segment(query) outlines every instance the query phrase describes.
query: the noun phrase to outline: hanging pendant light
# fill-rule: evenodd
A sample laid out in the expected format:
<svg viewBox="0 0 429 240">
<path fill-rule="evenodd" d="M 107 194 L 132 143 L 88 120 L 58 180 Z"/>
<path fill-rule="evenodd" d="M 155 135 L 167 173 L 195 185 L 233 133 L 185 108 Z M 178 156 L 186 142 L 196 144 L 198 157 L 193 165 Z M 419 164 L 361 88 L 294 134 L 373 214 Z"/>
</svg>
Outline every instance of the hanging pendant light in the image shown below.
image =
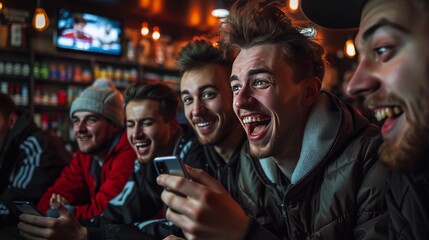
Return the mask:
<svg viewBox="0 0 429 240">
<path fill-rule="evenodd" d="M 347 57 L 352 58 L 356 55 L 356 51 L 353 39 L 351 38 L 349 38 L 346 42 L 344 48 L 344 52 Z"/>
<path fill-rule="evenodd" d="M 214 8 L 211 12 L 211 15 L 215 16 L 213 17 L 223 18 L 228 16 L 229 15 L 229 11 L 226 4 L 225 0 L 215 0 L 214 3 Z"/>
<path fill-rule="evenodd" d="M 38 0 L 37 3 L 37 7 L 34 13 L 32 23 L 33 28 L 38 31 L 43 31 L 47 29 L 49 25 L 49 18 L 44 9 L 40 7 L 40 0 Z"/>
</svg>

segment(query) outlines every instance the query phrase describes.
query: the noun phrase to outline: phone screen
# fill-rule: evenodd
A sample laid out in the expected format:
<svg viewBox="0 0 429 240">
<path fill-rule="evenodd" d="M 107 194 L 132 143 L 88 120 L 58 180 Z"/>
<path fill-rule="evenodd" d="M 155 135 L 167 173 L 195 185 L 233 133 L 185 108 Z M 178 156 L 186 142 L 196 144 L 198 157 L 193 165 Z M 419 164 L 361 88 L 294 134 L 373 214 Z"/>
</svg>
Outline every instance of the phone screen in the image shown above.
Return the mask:
<svg viewBox="0 0 429 240">
<path fill-rule="evenodd" d="M 182 161 L 179 157 L 175 156 L 166 156 L 162 157 L 156 157 L 154 160 L 154 164 L 157 171 L 158 175 L 163 174 L 170 174 L 183 177 L 188 178 L 188 176 L 184 167 L 184 165 Z"/>
<path fill-rule="evenodd" d="M 17 209 L 23 213 L 28 214 L 36 215 L 39 216 L 43 216 L 43 215 L 32 203 L 25 201 L 14 201 L 14 204 Z"/>
</svg>

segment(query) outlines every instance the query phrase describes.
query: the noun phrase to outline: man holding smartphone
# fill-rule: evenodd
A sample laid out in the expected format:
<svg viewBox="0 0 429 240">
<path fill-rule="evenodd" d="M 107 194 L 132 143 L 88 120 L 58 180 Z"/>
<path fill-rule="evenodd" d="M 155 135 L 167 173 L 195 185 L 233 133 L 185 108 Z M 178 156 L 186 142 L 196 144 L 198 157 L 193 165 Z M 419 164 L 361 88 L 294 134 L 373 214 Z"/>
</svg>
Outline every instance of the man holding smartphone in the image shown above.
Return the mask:
<svg viewBox="0 0 429 240">
<path fill-rule="evenodd" d="M 238 200 L 238 176 L 240 169 L 241 148 L 246 142 L 244 131 L 234 113 L 232 106 L 232 92 L 230 88 L 228 79 L 231 73 L 232 57 L 228 52 L 213 46 L 208 40 L 196 40 L 187 44 L 181 51 L 177 60 L 177 66 L 182 74 L 180 85 L 180 91 L 186 118 L 193 131 L 187 131 L 182 138 L 176 149 L 179 155 L 190 168 L 186 167 L 186 171 L 200 171 L 208 174 L 217 180 L 220 186 L 229 197 Z M 166 220 L 151 224 L 146 224 L 141 231 L 157 239 L 161 239 L 170 235 L 183 236 L 181 229 Z M 191 200 L 197 204 L 204 204 L 204 201 L 195 198 Z M 183 193 L 175 193 L 184 197 Z"/>
<path fill-rule="evenodd" d="M 26 201 L 36 204 L 45 191 L 49 188 L 60 175 L 63 168 L 69 164 L 71 158 L 71 154 L 64 147 L 60 139 L 54 136 L 48 131 L 42 131 L 34 122 L 28 112 L 17 108 L 10 96 L 0 92 L 0 201 L 0 225 L 8 225 L 15 224 L 18 220 L 18 213 L 13 205 L 13 201 L 17 200 Z"/>
<path fill-rule="evenodd" d="M 104 239 L 108 236 L 118 235 L 127 240 L 133 233 L 134 223 L 162 217 L 163 204 L 159 196 L 163 188 L 155 183 L 157 174 L 152 160 L 157 156 L 172 155 L 176 143 L 182 131 L 176 116 L 178 105 L 178 95 L 167 85 L 160 83 L 152 84 L 136 84 L 127 88 L 124 94 L 124 102 L 126 118 L 127 139 L 137 156 L 134 165 L 134 170 L 120 193 L 110 201 L 101 216 L 93 218 L 88 221 L 83 222 L 87 227 L 82 226 L 73 215 L 60 204 L 54 203 L 59 212 L 61 218 L 46 218 L 42 220 L 38 217 L 27 215 L 21 215 L 19 227 L 26 237 L 31 239 L 37 237 L 56 239 Z M 41 224 L 35 225 L 37 218 Z"/>
<path fill-rule="evenodd" d="M 215 179 L 197 170 L 187 169 L 192 182 L 179 177 L 165 174 L 158 177 L 158 183 L 172 191 L 163 191 L 161 198 L 169 206 L 165 217 L 181 228 L 188 239 L 384 239 L 387 235 L 388 216 L 384 199 L 384 177 L 387 171 L 377 162 L 377 151 L 380 141 L 378 128 L 330 93 L 321 90 L 321 84 L 324 74 L 324 49 L 303 32 L 288 15 L 283 1 L 236 1 L 221 26 L 221 39 L 239 52 L 233 63 L 230 85 L 233 92 L 233 108 L 247 135 L 248 143 L 242 155 L 238 185 L 241 207 Z M 272 164 L 262 165 L 262 161 L 270 161 Z M 186 196 L 182 197 L 176 191 Z"/>
</svg>

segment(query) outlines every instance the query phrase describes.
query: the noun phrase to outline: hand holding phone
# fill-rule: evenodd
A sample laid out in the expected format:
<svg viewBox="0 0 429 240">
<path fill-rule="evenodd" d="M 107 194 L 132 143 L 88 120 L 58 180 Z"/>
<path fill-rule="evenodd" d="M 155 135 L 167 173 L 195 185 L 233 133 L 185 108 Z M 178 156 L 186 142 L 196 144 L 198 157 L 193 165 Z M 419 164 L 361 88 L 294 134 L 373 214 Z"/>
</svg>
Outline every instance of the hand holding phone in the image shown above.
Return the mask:
<svg viewBox="0 0 429 240">
<path fill-rule="evenodd" d="M 30 214 L 40 216 L 45 216 L 37 209 L 38 208 L 31 203 L 32 202 L 24 201 L 14 201 L 14 204 L 17 209 L 21 212 L 26 214 Z"/>
<path fill-rule="evenodd" d="M 185 177 L 185 178 L 189 178 L 187 173 L 185 169 L 183 161 L 177 156 L 172 156 L 156 157 L 154 160 L 154 164 L 158 175 L 163 174 L 168 174 Z"/>
</svg>

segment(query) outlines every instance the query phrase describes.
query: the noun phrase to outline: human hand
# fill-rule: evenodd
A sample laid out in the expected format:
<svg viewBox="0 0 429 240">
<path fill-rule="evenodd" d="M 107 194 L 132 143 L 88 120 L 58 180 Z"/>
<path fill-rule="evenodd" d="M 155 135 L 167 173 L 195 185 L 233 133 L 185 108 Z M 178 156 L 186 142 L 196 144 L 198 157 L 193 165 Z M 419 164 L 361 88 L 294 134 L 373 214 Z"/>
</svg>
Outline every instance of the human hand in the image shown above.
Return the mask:
<svg viewBox="0 0 429 240">
<path fill-rule="evenodd" d="M 218 181 L 202 170 L 193 168 L 186 166 L 187 171 L 192 181 L 182 177 L 164 174 L 159 176 L 157 179 L 158 184 L 168 189 L 163 191 L 161 195 L 162 200 L 168 207 L 166 214 L 166 218 L 182 229 L 187 239 L 241 239 L 247 227 L 249 220 L 240 206 L 229 194 Z"/>
<path fill-rule="evenodd" d="M 63 197 L 63 196 L 59 194 L 54 193 L 51 195 L 50 202 L 50 206 L 52 209 L 56 209 L 61 205 L 63 206 L 68 204 L 68 203 L 67 199 Z"/>
<path fill-rule="evenodd" d="M 20 222 L 18 225 L 21 235 L 31 240 L 48 239 L 75 240 L 87 240 L 87 229 L 80 224 L 74 214 L 69 211 L 62 205 L 58 205 L 57 209 L 60 215 L 58 218 L 54 218 L 48 217 L 38 216 L 27 214 L 22 214 L 19 216 Z"/>
</svg>

